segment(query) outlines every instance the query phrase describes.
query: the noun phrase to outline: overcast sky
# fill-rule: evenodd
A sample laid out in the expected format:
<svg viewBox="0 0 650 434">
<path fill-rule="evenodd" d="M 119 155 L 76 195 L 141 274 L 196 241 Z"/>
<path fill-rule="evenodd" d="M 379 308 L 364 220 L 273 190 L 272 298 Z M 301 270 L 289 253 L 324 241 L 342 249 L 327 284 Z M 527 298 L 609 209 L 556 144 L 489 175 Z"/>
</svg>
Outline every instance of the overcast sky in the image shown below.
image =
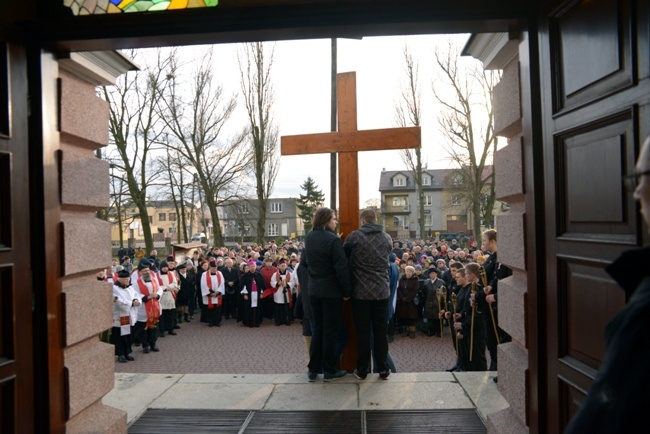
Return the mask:
<svg viewBox="0 0 650 434">
<path fill-rule="evenodd" d="M 435 74 L 433 55 L 436 45 L 446 46 L 450 39 L 463 46 L 469 35 L 426 35 L 364 38 L 360 40 L 339 39 L 338 44 L 338 72 L 357 71 L 358 130 L 395 127 L 395 109 L 400 93 L 400 83 L 405 81 L 403 49 L 407 43 L 414 58 L 420 65 L 420 84 L 422 92 L 422 121 L 423 161 L 431 168 L 449 168 L 451 163 L 441 145 L 445 141 L 438 128 L 437 117 L 440 109 L 434 99 L 431 89 Z M 285 41 L 275 43 L 275 59 L 273 67 L 273 81 L 275 90 L 274 117 L 281 135 L 288 135 L 330 132 L 330 96 L 331 41 L 327 40 Z M 281 156 L 281 166 L 272 197 L 297 197 L 301 192 L 300 186 L 310 175 L 326 196 L 326 204 L 329 204 L 330 184 L 330 157 L 328 153 L 308 156 Z M 381 198 L 378 189 L 381 170 L 405 170 L 399 151 L 374 151 L 360 153 L 359 160 L 361 207 L 368 199 Z M 236 55 L 237 45 L 224 44 L 214 46 L 215 76 L 227 91 L 239 92 L 240 81 Z M 241 127 L 245 122 L 244 105 L 240 103 L 234 123 Z M 461 62 L 477 62 L 470 58 L 462 58 Z"/>
</svg>

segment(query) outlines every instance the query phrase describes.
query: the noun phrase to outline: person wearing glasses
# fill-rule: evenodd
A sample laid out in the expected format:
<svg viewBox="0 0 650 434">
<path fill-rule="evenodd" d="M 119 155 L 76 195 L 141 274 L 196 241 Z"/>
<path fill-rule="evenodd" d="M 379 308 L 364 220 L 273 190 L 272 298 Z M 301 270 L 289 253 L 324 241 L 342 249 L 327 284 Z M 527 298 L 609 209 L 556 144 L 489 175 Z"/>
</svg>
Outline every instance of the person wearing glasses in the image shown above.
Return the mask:
<svg viewBox="0 0 650 434">
<path fill-rule="evenodd" d="M 566 433 L 572 434 L 583 433 L 612 433 L 635 432 L 647 424 L 646 415 L 648 399 L 647 394 L 650 389 L 650 370 L 647 363 L 650 358 L 649 336 L 650 332 L 650 246 L 625 253 L 605 269 L 625 291 L 628 304 L 608 324 L 605 331 L 606 352 L 596 377 L 581 407 L 567 428 Z M 640 204 L 641 213 L 646 223 L 650 228 L 650 136 L 642 145 L 635 172 L 624 177 L 625 186 Z"/>
</svg>

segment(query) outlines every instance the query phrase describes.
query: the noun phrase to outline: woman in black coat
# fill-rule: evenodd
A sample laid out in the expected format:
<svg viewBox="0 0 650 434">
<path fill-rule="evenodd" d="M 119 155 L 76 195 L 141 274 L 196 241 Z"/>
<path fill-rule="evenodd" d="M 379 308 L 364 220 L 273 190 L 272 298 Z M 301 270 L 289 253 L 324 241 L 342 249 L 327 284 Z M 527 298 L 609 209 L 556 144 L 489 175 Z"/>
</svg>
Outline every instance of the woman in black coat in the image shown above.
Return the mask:
<svg viewBox="0 0 650 434">
<path fill-rule="evenodd" d="M 415 324 L 418 318 L 418 309 L 414 301 L 419 291 L 419 280 L 415 273 L 415 269 L 411 266 L 406 266 L 405 274 L 400 280 L 397 289 L 396 315 L 400 324 L 405 326 L 405 335 L 415 339 Z"/>
<path fill-rule="evenodd" d="M 322 369 L 324 373 L 324 380 L 329 381 L 344 377 L 348 372 L 336 369 L 336 348 L 338 332 L 342 321 L 343 301 L 349 299 L 351 291 L 349 272 L 341 238 L 334 231 L 337 224 L 336 213 L 331 209 L 323 207 L 318 209 L 315 213 L 313 219 L 312 229 L 305 239 L 306 250 L 303 254 L 309 271 L 309 295 L 312 312 L 313 322 L 312 339 L 310 349 L 310 361 L 308 365 L 308 381 L 316 381 L 317 373 Z"/>
</svg>

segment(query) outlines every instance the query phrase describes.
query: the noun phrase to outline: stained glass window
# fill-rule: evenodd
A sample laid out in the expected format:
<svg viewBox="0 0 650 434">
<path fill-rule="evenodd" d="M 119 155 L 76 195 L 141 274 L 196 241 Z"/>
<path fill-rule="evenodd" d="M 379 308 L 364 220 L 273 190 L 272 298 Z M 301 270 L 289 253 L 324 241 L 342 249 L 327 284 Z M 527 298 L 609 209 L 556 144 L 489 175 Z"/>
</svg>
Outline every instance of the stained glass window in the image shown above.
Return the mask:
<svg viewBox="0 0 650 434">
<path fill-rule="evenodd" d="M 71 9 L 74 15 L 91 15 L 111 13 L 147 12 L 180 9 L 214 7 L 218 5 L 219 0 L 63 0 L 65 5 Z"/>
</svg>

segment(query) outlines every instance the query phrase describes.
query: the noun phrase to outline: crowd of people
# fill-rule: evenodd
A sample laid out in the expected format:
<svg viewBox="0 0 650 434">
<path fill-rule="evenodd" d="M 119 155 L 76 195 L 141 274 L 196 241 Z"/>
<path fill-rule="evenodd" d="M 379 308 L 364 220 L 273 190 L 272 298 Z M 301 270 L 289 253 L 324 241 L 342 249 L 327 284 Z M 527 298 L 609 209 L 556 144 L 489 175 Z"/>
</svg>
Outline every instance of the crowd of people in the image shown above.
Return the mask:
<svg viewBox="0 0 650 434">
<path fill-rule="evenodd" d="M 490 230 L 483 233 L 481 250 L 473 237 L 463 247 L 455 240 L 448 241 L 437 239 L 393 240 L 376 221 L 375 213 L 368 209 L 361 214 L 361 228 L 343 239 L 335 231 L 337 225 L 335 211 L 322 207 L 314 216 L 314 228 L 302 242 L 294 239 L 278 245 L 272 241 L 264 245 L 200 248 L 179 262 L 171 254 L 162 261 L 154 249 L 147 258 L 134 249 L 120 249 L 111 267 L 97 277 L 113 283 L 114 319 L 111 338 L 118 361 L 124 363 L 134 359 L 133 346 L 140 346 L 144 354 L 158 351 L 157 338 L 176 334 L 183 322 L 200 321 L 211 327 L 220 327 L 224 320 L 233 319 L 247 327 L 258 328 L 265 318 L 277 326 L 288 325 L 299 319 L 309 358 L 308 377 L 313 382 L 320 373 L 327 382 L 348 374 L 335 366 L 349 338 L 341 315 L 344 301 L 351 298 L 356 332 L 358 359 L 354 373 L 361 380 L 373 371 L 385 380 L 397 369 L 388 351 L 388 344 L 401 335 L 414 340 L 417 334 L 439 338 L 448 326 L 458 361 L 449 371 L 496 370 L 496 344 L 510 339 L 499 327 L 496 306 L 498 280 L 509 275 L 509 269 L 497 263 L 496 231 Z M 486 359 L 486 346 L 490 355 L 489 366 Z M 135 254 L 136 264 L 132 264 L 131 253 Z"/>
<path fill-rule="evenodd" d="M 247 327 L 258 327 L 265 316 L 274 319 L 277 327 L 300 318 L 309 356 L 308 381 L 315 381 L 321 373 L 326 382 L 349 375 L 336 367 L 336 361 L 348 341 L 342 318 L 344 301 L 351 299 L 357 338 L 357 362 L 353 374 L 364 381 L 371 370 L 386 381 L 395 370 L 387 345 L 398 332 L 411 339 L 415 339 L 418 323 L 426 336 L 441 336 L 447 323 L 458 362 L 447 371 L 481 371 L 497 369 L 497 345 L 511 339 L 498 325 L 498 282 L 512 274 L 512 270 L 498 262 L 497 231 L 489 229 L 482 234 L 480 250 L 476 239 L 470 239 L 467 247 L 437 239 L 393 241 L 376 222 L 372 209 L 361 212 L 361 228 L 343 239 L 336 231 L 337 221 L 335 211 L 320 207 L 313 216 L 313 229 L 302 243 L 292 239 L 279 246 L 271 241 L 265 246 L 218 248 L 194 252 L 193 257 L 177 264 L 173 255 L 160 262 L 154 250 L 148 259 L 140 252 L 122 249 L 110 270 L 99 273 L 98 278 L 113 282 L 114 316 L 111 338 L 120 363 L 132 360 L 132 344 L 136 342 L 143 347 L 143 352 L 158 351 L 155 340 L 166 333 L 173 335 L 183 321 L 190 322 L 198 308 L 201 312 L 201 320 L 218 328 L 223 318 L 235 318 Z M 567 432 L 610 432 L 635 430 L 641 424 L 643 400 L 638 399 L 648 387 L 650 377 L 645 369 L 644 346 L 637 345 L 647 335 L 650 282 L 644 267 L 649 248 L 625 253 L 606 269 L 624 289 L 630 302 L 609 324 L 606 331 L 606 355 L 582 406 L 568 426 Z M 650 137 L 642 145 L 635 172 L 624 177 L 626 187 L 639 203 L 646 224 L 650 227 Z M 132 261 L 139 256 L 136 270 Z"/>
</svg>

